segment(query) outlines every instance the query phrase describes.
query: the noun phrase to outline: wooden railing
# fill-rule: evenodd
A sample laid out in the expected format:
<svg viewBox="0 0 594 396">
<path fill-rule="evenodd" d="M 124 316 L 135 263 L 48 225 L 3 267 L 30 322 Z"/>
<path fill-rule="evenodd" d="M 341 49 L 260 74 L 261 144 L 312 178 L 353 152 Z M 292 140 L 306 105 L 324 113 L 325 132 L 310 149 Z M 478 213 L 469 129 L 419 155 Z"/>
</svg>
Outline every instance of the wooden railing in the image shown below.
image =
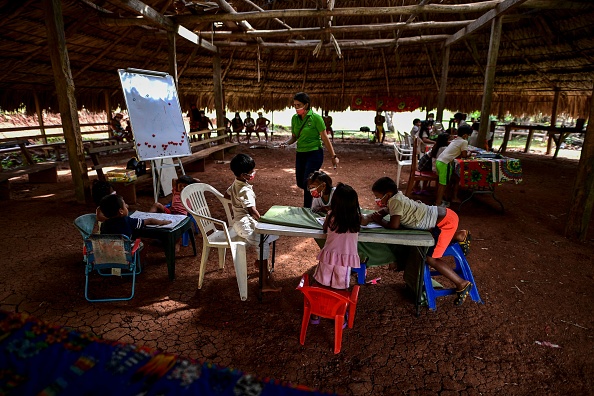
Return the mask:
<svg viewBox="0 0 594 396">
<path fill-rule="evenodd" d="M 46 143 L 46 139 L 50 137 L 64 137 L 63 132 L 61 133 L 44 134 L 40 133 L 33 134 L 21 133 L 14 133 L 14 136 L 4 138 L 0 139 L 0 143 L 17 139 L 27 139 L 40 140 Z M 104 122 L 102 123 L 90 123 L 80 124 L 81 129 L 81 134 L 84 136 L 96 134 L 109 134 L 110 129 L 106 128 L 111 124 Z M 62 125 L 44 125 L 43 127 L 39 126 L 21 127 L 0 128 L 0 133 L 4 134 L 13 132 L 34 131 L 38 131 L 50 129 L 62 129 Z M 99 126 L 105 126 L 105 129 L 97 130 L 82 130 L 84 128 L 96 127 Z"/>
</svg>

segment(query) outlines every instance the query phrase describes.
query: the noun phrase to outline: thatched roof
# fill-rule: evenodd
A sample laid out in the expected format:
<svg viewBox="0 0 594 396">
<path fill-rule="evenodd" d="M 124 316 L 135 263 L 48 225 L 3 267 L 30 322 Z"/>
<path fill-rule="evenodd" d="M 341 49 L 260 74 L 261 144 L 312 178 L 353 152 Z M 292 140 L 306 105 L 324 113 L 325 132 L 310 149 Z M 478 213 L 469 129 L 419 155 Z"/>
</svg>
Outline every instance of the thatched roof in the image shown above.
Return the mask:
<svg viewBox="0 0 594 396">
<path fill-rule="evenodd" d="M 104 93 L 109 94 L 113 107 L 124 106 L 117 69 L 130 67 L 168 72 L 168 43 L 166 29 L 179 24 L 196 34 L 207 45 L 199 46 L 177 35 L 176 48 L 180 98 L 185 109 L 192 103 L 213 109 L 213 52 L 203 47 L 216 48 L 220 54 L 225 102 L 229 111 L 286 109 L 295 91 L 307 91 L 316 105 L 332 111 L 343 111 L 349 106 L 354 95 L 419 96 L 423 107 L 436 108 L 445 42 L 462 29 L 510 0 L 479 1 L 463 0 L 422 1 L 423 7 L 415 0 L 243 0 L 225 1 L 175 0 L 62 0 L 62 5 L 68 53 L 76 90 L 77 104 L 91 110 L 105 110 Z M 555 88 L 561 91 L 558 113 L 586 117 L 594 76 L 594 2 L 587 0 L 527 0 L 509 9 L 503 16 L 503 30 L 497 63 L 492 113 L 511 112 L 515 114 L 550 112 Z M 47 46 L 43 1 L 18 1 L 0 0 L 0 108 L 11 111 L 22 104 L 34 112 L 34 92 L 44 107 L 57 108 L 53 73 Z M 491 27 L 488 23 L 451 45 L 445 108 L 450 110 L 471 111 L 480 109 Z M 142 17 L 138 4 L 151 6 L 158 18 Z"/>
</svg>

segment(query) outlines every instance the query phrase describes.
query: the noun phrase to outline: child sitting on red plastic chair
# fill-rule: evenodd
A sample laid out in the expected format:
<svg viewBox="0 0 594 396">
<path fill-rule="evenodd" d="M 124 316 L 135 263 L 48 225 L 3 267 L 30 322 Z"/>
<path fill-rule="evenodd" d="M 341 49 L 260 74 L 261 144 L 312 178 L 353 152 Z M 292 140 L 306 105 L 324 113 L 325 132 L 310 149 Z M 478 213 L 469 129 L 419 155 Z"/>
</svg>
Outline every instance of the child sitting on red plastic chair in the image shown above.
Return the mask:
<svg viewBox="0 0 594 396">
<path fill-rule="evenodd" d="M 360 229 L 361 217 L 358 195 L 352 187 L 339 182 L 335 188 L 329 211 L 323 226 L 324 230 L 328 235 L 324 246 L 317 256 L 319 262 L 313 277 L 319 284 L 334 289 L 345 290 L 350 287 L 351 268 L 360 268 L 360 261 L 357 250 L 358 233 Z M 310 324 L 320 324 L 320 318 L 312 314 Z"/>
<path fill-rule="evenodd" d="M 188 185 L 200 182 L 200 181 L 187 175 L 183 175 L 176 179 L 172 179 L 172 199 L 170 203 L 166 205 L 157 202 L 156 201 L 148 212 L 155 213 L 160 213 L 188 215 L 188 213 L 181 201 L 181 191 Z M 188 246 L 188 239 L 189 235 L 186 232 L 182 237 L 182 246 Z M 189 216 L 194 224 L 194 231 L 198 232 L 196 223 L 193 216 Z M 176 245 L 176 252 L 179 251 L 179 245 Z"/>
</svg>

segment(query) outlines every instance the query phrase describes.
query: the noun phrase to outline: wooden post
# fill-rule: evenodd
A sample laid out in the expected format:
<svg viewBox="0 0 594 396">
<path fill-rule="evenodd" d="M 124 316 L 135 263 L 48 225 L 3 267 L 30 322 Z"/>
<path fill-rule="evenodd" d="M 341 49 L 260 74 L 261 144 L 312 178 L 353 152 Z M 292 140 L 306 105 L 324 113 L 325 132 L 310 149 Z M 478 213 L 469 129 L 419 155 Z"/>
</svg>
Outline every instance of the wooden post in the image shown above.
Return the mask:
<svg viewBox="0 0 594 396">
<path fill-rule="evenodd" d="M 108 134 L 109 138 L 113 138 L 113 132 L 111 128 L 111 120 L 112 116 L 111 111 L 111 106 L 110 95 L 108 90 L 104 90 L 104 96 L 106 115 L 106 122 L 109 124 L 108 129 Z"/>
<path fill-rule="evenodd" d="M 176 33 L 168 30 L 167 34 L 168 44 L 168 48 L 169 74 L 172 76 L 175 83 L 176 91 L 178 87 L 177 65 L 176 54 Z"/>
<path fill-rule="evenodd" d="M 553 104 L 551 112 L 551 133 L 556 126 L 557 119 L 557 115 L 558 103 L 560 95 L 560 91 L 559 87 L 554 87 L 554 97 Z M 549 133 L 547 143 L 546 155 L 550 155 L 552 148 L 552 143 L 554 139 L 554 134 Z M 561 139 L 558 144 L 559 146 L 561 143 Z M 561 138 L 561 133 L 560 136 Z"/>
<path fill-rule="evenodd" d="M 476 146 L 480 148 L 484 148 L 487 140 L 486 137 L 489 130 L 492 98 L 499 47 L 502 30 L 502 16 L 497 16 L 492 20 L 490 41 L 487 64 L 485 75 L 483 98 L 481 109 L 481 119 Z"/>
<path fill-rule="evenodd" d="M 65 37 L 61 4 L 61 0 L 44 0 L 45 18 L 48 44 L 56 88 L 64 136 L 68 154 L 72 180 L 74 185 L 76 200 L 81 203 L 92 201 L 82 138 L 74 93 L 74 84 L 71 73 Z"/>
<path fill-rule="evenodd" d="M 440 85 L 439 90 L 438 102 L 436 118 L 436 122 L 443 122 L 443 110 L 444 112 L 446 94 L 448 73 L 449 68 L 450 46 L 445 46 L 442 61 L 442 68 Z"/>
<path fill-rule="evenodd" d="M 217 128 L 225 125 L 225 116 L 223 104 L 222 81 L 222 76 L 221 57 L 218 51 L 213 55 L 213 74 L 214 96 L 216 114 L 217 122 Z M 219 136 L 225 133 L 225 130 L 218 130 L 217 133 Z M 223 144 L 226 142 L 219 140 L 216 142 L 219 144 Z"/>
<path fill-rule="evenodd" d="M 38 96 L 36 91 L 33 91 L 36 110 L 37 115 L 43 142 L 44 144 L 48 144 L 44 126 L 43 115 L 43 111 L 40 105 Z"/>
<path fill-rule="evenodd" d="M 565 236 L 568 238 L 576 238 L 585 243 L 594 204 L 594 121 L 594 90 L 593 94 L 590 98 L 590 103 L 589 120 L 578 166 L 576 178 L 574 185 L 572 198 L 565 230 Z"/>
</svg>

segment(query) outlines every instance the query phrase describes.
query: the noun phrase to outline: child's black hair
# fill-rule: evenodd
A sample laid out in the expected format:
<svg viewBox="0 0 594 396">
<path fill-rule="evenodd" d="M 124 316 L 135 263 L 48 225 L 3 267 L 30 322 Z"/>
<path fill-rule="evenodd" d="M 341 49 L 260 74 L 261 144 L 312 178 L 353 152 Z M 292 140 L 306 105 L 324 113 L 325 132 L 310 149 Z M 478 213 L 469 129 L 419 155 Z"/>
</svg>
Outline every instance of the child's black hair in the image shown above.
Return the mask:
<svg viewBox="0 0 594 396">
<path fill-rule="evenodd" d="M 325 182 L 325 186 L 324 193 L 329 195 L 332 189 L 332 180 L 330 176 L 324 172 L 322 171 L 316 171 L 312 173 L 311 173 L 308 178 L 308 184 L 319 180 L 320 184 Z"/>
<path fill-rule="evenodd" d="M 125 203 L 123 197 L 119 195 L 110 194 L 104 197 L 101 201 L 99 206 L 101 211 L 105 217 L 109 219 L 117 217 L 119 214 L 119 210 L 124 208 Z"/>
<path fill-rule="evenodd" d="M 437 158 L 437 154 L 439 149 L 448 145 L 448 143 L 450 135 L 447 133 L 442 133 L 440 134 L 439 134 L 436 140 L 436 142 L 431 150 L 430 155 L 431 157 L 436 158 Z"/>
<path fill-rule="evenodd" d="M 331 209 L 328 220 L 329 228 L 336 233 L 359 232 L 360 228 L 361 215 L 357 192 L 350 186 L 342 183 L 338 183 L 334 192 L 331 204 Z"/>
<path fill-rule="evenodd" d="M 398 192 L 398 188 L 395 182 L 391 178 L 387 177 L 383 177 L 375 181 L 372 187 L 372 191 L 382 194 L 385 194 L 389 192 L 395 194 Z"/>
<path fill-rule="evenodd" d="M 193 184 L 198 182 L 197 180 L 188 175 L 182 175 L 177 179 L 177 183 L 179 184 L 183 184 L 188 185 Z"/>
<path fill-rule="evenodd" d="M 246 154 L 237 154 L 230 162 L 230 168 L 236 177 L 240 177 L 243 173 L 247 174 L 250 173 L 254 170 L 255 166 L 255 162 L 252 157 Z"/>
<path fill-rule="evenodd" d="M 414 124 L 412 125 L 416 125 L 417 122 L 421 122 L 422 121 L 418 118 L 415 118 L 412 123 Z"/>
<path fill-rule="evenodd" d="M 105 196 L 110 195 L 113 190 L 112 185 L 108 182 L 95 179 L 92 185 L 92 196 L 93 200 L 98 207 L 101 201 Z"/>
<path fill-rule="evenodd" d="M 458 129 L 458 136 L 463 137 L 461 136 L 467 135 L 471 135 L 472 133 L 472 128 L 467 124 L 462 124 Z"/>
</svg>

